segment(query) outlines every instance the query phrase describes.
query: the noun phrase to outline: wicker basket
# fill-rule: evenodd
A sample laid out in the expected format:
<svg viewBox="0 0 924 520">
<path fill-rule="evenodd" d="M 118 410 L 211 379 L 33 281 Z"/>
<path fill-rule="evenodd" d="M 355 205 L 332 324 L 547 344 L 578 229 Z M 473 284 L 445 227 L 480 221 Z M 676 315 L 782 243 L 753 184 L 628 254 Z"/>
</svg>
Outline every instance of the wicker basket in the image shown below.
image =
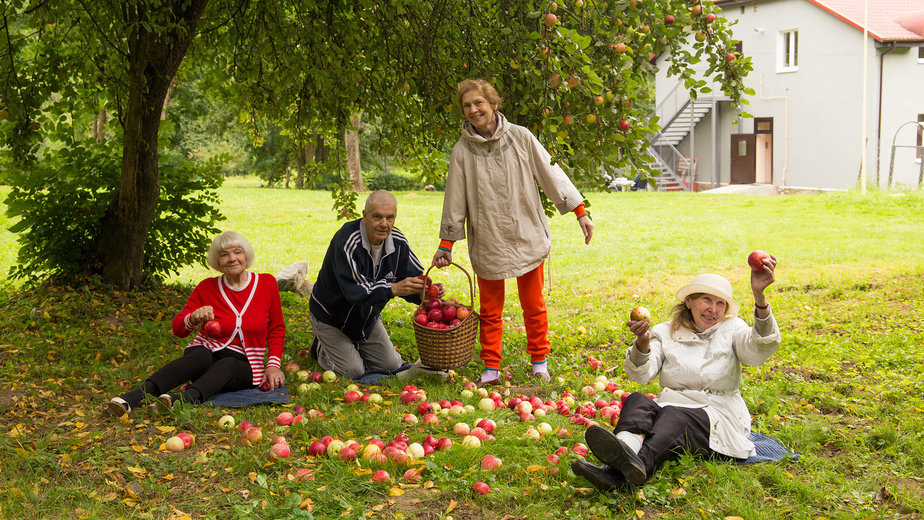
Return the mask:
<svg viewBox="0 0 924 520">
<path fill-rule="evenodd" d="M 469 282 L 472 312 L 455 327 L 448 329 L 436 329 L 425 326 L 413 321 L 418 353 L 423 364 L 436 369 L 449 369 L 459 367 L 469 363 L 472 359 L 479 329 L 480 317 L 474 310 L 474 288 L 471 276 L 464 268 L 455 263 L 450 263 L 465 273 Z M 423 303 L 419 308 L 426 309 L 428 299 L 425 288 L 422 295 Z M 426 271 L 428 276 L 432 266 Z"/>
</svg>

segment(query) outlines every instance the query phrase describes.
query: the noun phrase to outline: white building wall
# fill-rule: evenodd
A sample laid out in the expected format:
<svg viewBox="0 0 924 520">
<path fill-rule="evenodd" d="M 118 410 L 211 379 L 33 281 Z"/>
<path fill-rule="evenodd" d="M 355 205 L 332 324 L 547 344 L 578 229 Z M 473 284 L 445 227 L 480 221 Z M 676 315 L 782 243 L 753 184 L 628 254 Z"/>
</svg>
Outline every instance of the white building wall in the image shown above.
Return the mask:
<svg viewBox="0 0 924 520">
<path fill-rule="evenodd" d="M 894 163 L 893 181 L 896 186 L 917 187 L 921 164 L 915 157 L 915 150 L 910 147 L 916 145 L 916 120 L 924 113 L 924 63 L 919 63 L 917 48 L 896 48 L 891 50 L 884 49 L 883 80 L 881 139 L 882 147 L 880 151 L 879 172 L 880 184 L 884 187 L 888 182 L 893 141 L 897 145 Z"/>
<path fill-rule="evenodd" d="M 806 0 L 765 0 L 760 2 L 726 8 L 725 17 L 738 22 L 733 28 L 735 36 L 742 41 L 743 53 L 752 58 L 754 69 L 745 82 L 757 92 L 742 109 L 756 117 L 772 117 L 774 124 L 773 147 L 773 183 L 778 186 L 832 189 L 851 189 L 858 185 L 863 149 L 862 134 L 863 50 L 863 32 Z M 882 126 L 879 130 L 879 58 L 887 49 L 878 47 L 870 37 L 867 46 L 867 127 L 866 156 L 868 185 L 875 186 L 877 169 L 882 183 L 886 183 L 892 135 L 901 123 L 917 119 L 917 114 L 924 114 L 924 95 L 920 95 L 920 85 L 924 84 L 924 63 L 918 65 L 917 50 L 896 49 L 886 53 L 882 62 L 885 72 L 884 81 Z M 739 125 L 734 126 L 735 116 L 726 103 L 719 115 L 718 141 L 720 182 L 729 183 L 730 133 L 753 133 L 753 119 L 741 119 Z M 793 29 L 799 30 L 798 71 L 778 72 L 780 32 Z M 711 118 L 707 115 L 694 137 L 700 182 L 712 180 L 704 165 L 712 157 Z M 666 77 L 667 57 L 661 57 L 657 77 L 656 100 L 661 104 L 676 82 Z M 910 156 L 899 162 L 897 154 L 895 179 L 916 179 L 918 163 Z M 914 144 L 915 136 L 912 124 L 899 134 L 899 144 Z M 688 154 L 688 137 L 678 148 Z M 882 150 L 878 153 L 877 131 L 881 132 Z M 908 77 L 908 81 L 896 81 L 896 77 Z"/>
</svg>

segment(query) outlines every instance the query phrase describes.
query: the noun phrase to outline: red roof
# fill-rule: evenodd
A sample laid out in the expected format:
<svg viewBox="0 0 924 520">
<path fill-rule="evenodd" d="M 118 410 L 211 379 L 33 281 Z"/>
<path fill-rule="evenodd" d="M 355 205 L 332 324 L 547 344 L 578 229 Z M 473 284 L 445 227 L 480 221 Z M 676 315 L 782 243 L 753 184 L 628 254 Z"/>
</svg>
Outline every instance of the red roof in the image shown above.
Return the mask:
<svg viewBox="0 0 924 520">
<path fill-rule="evenodd" d="M 912 41 L 924 41 L 924 0 L 807 0 L 862 31 L 864 27 L 865 9 L 868 9 L 866 16 L 866 26 L 869 36 L 880 42 Z M 716 0 L 717 5 L 729 3 L 735 0 Z"/>
</svg>

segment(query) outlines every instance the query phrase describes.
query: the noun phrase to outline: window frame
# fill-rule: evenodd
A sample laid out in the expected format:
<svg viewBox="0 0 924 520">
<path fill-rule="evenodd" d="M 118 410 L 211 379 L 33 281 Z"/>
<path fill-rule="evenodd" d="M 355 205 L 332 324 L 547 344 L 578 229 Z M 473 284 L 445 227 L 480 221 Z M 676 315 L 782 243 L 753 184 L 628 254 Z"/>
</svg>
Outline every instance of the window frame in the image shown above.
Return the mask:
<svg viewBox="0 0 924 520">
<path fill-rule="evenodd" d="M 798 43 L 799 39 L 798 36 L 799 30 L 796 28 L 779 31 L 777 41 L 777 73 L 795 72 L 799 70 L 798 59 Z"/>
</svg>

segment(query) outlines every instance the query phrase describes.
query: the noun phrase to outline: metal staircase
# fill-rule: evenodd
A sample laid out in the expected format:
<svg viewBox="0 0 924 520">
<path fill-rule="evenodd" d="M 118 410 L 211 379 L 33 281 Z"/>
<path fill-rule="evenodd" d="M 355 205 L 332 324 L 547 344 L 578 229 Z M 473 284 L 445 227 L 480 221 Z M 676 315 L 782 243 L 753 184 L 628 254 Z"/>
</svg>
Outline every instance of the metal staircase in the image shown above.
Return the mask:
<svg viewBox="0 0 924 520">
<path fill-rule="evenodd" d="M 683 156 L 676 148 L 696 127 L 700 121 L 710 113 L 714 104 L 712 97 L 695 100 L 690 98 L 688 91 L 678 84 L 662 101 L 655 110 L 662 128 L 649 136 L 650 145 L 648 151 L 652 158 L 648 166 L 659 173 L 654 180 L 659 191 L 690 191 L 694 179 L 696 159 Z"/>
</svg>

